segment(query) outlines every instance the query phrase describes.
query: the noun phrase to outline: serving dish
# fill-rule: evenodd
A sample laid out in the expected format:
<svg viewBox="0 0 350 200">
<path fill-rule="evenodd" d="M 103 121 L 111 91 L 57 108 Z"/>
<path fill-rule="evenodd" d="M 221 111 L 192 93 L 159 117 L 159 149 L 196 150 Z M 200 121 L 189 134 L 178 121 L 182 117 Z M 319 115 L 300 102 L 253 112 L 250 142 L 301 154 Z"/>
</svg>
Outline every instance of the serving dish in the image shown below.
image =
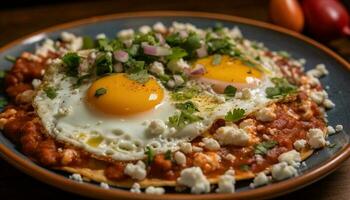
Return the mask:
<svg viewBox="0 0 350 200">
<path fill-rule="evenodd" d="M 348 135 L 346 135 L 348 115 L 346 104 L 342 105 L 348 98 L 349 92 L 346 87 L 349 75 L 346 69 L 350 67 L 344 60 L 323 46 L 300 35 L 272 26 L 262 23 L 244 19 L 213 14 L 201 13 L 172 12 L 170 15 L 163 12 L 155 13 L 140 13 L 116 15 L 90 19 L 70 24 L 59 26 L 33 35 L 23 40 L 20 40 L 4 47 L 1 53 L 2 56 L 9 55 L 18 55 L 22 50 L 30 51 L 34 49 L 36 43 L 40 41 L 47 36 L 53 38 L 58 37 L 59 33 L 63 30 L 75 33 L 81 35 L 96 35 L 102 31 L 111 36 L 116 32 L 107 27 L 115 27 L 115 29 L 134 28 L 146 24 L 152 24 L 158 21 L 168 24 L 173 21 L 190 22 L 199 27 L 206 27 L 211 26 L 218 21 L 222 22 L 224 26 L 230 26 L 237 25 L 242 31 L 247 38 L 264 42 L 266 46 L 273 50 L 284 50 L 290 52 L 295 58 L 307 58 L 306 68 L 310 68 L 319 63 L 325 63 L 330 71 L 330 75 L 323 79 L 323 84 L 327 85 L 331 88 L 342 88 L 335 93 L 330 90 L 330 97 L 337 104 L 336 108 L 329 112 L 330 125 L 343 124 L 345 127 L 345 131 L 330 137 L 330 141 L 338 145 L 334 148 L 327 148 L 319 151 L 306 161 L 307 168 L 301 176 L 285 181 L 257 189 L 251 190 L 243 182 L 242 186 L 238 186 L 236 193 L 232 195 L 218 194 L 212 194 L 196 196 L 192 196 L 180 194 L 165 194 L 169 196 L 139 195 L 131 194 L 126 191 L 116 189 L 108 190 L 104 190 L 90 184 L 82 184 L 73 182 L 53 172 L 40 167 L 32 163 L 17 151 L 11 143 L 6 139 L 2 137 L 1 149 L 3 156 L 16 166 L 25 171 L 28 172 L 35 177 L 70 191 L 82 191 L 83 188 L 90 190 L 96 197 L 111 198 L 115 195 L 125 198 L 162 198 L 166 197 L 182 199 L 185 198 L 214 198 L 222 199 L 226 198 L 257 197 L 266 197 L 273 196 L 293 190 L 317 180 L 334 170 L 342 161 L 346 159 L 349 153 Z M 342 80 L 340 84 L 344 84 L 344 87 L 339 87 L 339 84 L 331 80 Z M 8 63 L 1 61 L 2 66 L 9 67 Z"/>
</svg>

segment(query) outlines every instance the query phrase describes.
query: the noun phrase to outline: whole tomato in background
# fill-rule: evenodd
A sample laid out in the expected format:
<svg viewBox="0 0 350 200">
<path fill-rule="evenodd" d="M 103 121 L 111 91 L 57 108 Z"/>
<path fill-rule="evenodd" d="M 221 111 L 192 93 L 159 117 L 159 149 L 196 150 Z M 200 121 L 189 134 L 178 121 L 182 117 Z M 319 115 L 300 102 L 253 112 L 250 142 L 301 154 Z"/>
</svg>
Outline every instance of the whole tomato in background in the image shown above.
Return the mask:
<svg viewBox="0 0 350 200">
<path fill-rule="evenodd" d="M 348 9 L 344 6 L 350 6 L 350 0 L 296 0 L 270 0 L 269 11 L 270 18 L 272 22 L 278 25 L 298 32 L 302 32 L 314 38 L 331 46 L 344 55 L 350 57 L 350 19 Z"/>
</svg>

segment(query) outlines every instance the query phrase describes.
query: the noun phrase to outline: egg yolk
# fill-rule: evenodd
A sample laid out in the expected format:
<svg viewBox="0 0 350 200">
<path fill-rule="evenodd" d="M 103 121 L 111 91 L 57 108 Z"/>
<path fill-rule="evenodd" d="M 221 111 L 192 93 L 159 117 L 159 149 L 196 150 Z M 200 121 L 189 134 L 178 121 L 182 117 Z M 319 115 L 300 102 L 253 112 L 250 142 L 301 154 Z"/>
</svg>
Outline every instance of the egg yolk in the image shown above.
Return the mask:
<svg viewBox="0 0 350 200">
<path fill-rule="evenodd" d="M 203 65 L 206 71 L 202 76 L 209 79 L 216 80 L 224 82 L 239 83 L 247 83 L 247 78 L 250 77 L 254 78 L 259 79 L 261 78 L 262 74 L 259 70 L 255 69 L 254 67 L 245 65 L 241 60 L 230 57 L 226 55 L 222 55 L 220 63 L 216 65 L 213 64 L 213 56 L 208 57 L 199 59 L 193 65 L 199 64 Z"/>
<path fill-rule="evenodd" d="M 164 96 L 164 91 L 154 78 L 150 78 L 146 83 L 142 84 L 130 79 L 123 73 L 117 73 L 119 74 L 110 75 L 99 79 L 94 82 L 90 87 L 87 92 L 87 100 L 90 105 L 96 108 L 104 113 L 115 115 L 131 115 L 147 111 L 151 109 L 160 104 Z"/>
</svg>

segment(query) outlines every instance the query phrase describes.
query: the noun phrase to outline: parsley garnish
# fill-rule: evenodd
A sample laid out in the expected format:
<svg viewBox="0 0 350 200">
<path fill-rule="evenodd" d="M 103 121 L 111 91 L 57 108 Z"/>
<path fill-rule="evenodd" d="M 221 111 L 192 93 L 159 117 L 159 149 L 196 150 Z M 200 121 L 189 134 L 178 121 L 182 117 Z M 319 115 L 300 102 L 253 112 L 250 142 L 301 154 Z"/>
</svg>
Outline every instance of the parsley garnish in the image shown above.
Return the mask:
<svg viewBox="0 0 350 200">
<path fill-rule="evenodd" d="M 164 158 L 167 160 L 171 160 L 172 158 L 172 154 L 171 150 L 167 150 L 165 154 L 164 153 Z"/>
<path fill-rule="evenodd" d="M 45 88 L 44 89 L 45 94 L 46 92 L 47 97 L 51 98 L 49 99 L 54 99 L 57 95 L 56 89 L 52 87 L 47 87 Z"/>
<path fill-rule="evenodd" d="M 238 89 L 233 86 L 229 85 L 224 89 L 224 94 L 229 97 L 234 97 L 236 93 L 237 90 Z"/>
<path fill-rule="evenodd" d="M 187 56 L 188 54 L 185 50 L 179 47 L 175 47 L 170 50 L 172 50 L 172 54 L 167 56 L 166 55 L 166 59 L 171 60 L 177 60 Z"/>
<path fill-rule="evenodd" d="M 245 110 L 240 108 L 236 108 L 238 109 L 233 109 L 233 110 L 228 112 L 225 117 L 225 119 L 226 121 L 230 121 L 234 122 L 238 121 L 244 116 L 245 112 Z"/>
<path fill-rule="evenodd" d="M 8 55 L 6 55 L 5 58 L 5 60 L 10 61 L 8 62 L 15 63 L 16 61 L 16 57 Z"/>
<path fill-rule="evenodd" d="M 194 32 L 191 32 L 187 38 L 183 45 L 180 46 L 183 47 L 187 52 L 191 52 L 201 47 L 200 40 L 199 36 Z"/>
<path fill-rule="evenodd" d="M 293 85 L 289 83 L 286 79 L 282 78 L 272 78 L 271 80 L 275 85 L 275 87 L 267 87 L 265 91 L 268 98 L 278 98 L 283 97 L 291 93 L 292 93 L 296 92 L 297 88 Z"/>
<path fill-rule="evenodd" d="M 149 79 L 149 74 L 148 76 L 147 70 L 142 70 L 142 71 L 135 73 L 127 74 L 127 77 L 130 79 L 142 84 L 146 83 Z"/>
<path fill-rule="evenodd" d="M 111 73 L 113 71 L 112 62 L 112 58 L 110 54 L 106 53 L 103 53 L 99 55 L 95 61 L 94 65 L 96 69 L 96 73 L 98 76 L 103 75 L 109 73 Z"/>
<path fill-rule="evenodd" d="M 130 59 L 125 63 L 128 68 L 127 71 L 129 74 L 133 73 L 137 73 L 143 70 L 144 70 L 145 62 L 146 61 L 139 61 L 132 59 Z"/>
<path fill-rule="evenodd" d="M 66 74 L 69 76 L 76 77 L 78 74 L 78 69 L 80 62 L 80 58 L 77 53 L 70 52 L 70 53 L 65 54 L 62 58 L 62 60 L 66 67 Z"/>
<path fill-rule="evenodd" d="M 7 100 L 4 98 L 0 98 L 0 107 L 2 108 L 8 104 Z"/>
<path fill-rule="evenodd" d="M 250 170 L 250 166 L 246 164 L 242 164 L 241 166 L 240 164 L 240 170 L 245 171 L 249 171 Z"/>
<path fill-rule="evenodd" d="M 219 54 L 214 54 L 213 56 L 212 65 L 218 65 L 222 62 L 221 61 L 222 56 Z"/>
<path fill-rule="evenodd" d="M 277 141 L 271 140 L 267 140 L 269 141 L 264 141 L 259 144 L 255 145 L 254 149 L 254 153 L 256 154 L 265 155 L 267 152 L 269 150 L 276 146 L 278 143 Z"/>
<path fill-rule="evenodd" d="M 110 46 L 108 39 L 106 38 L 102 38 L 104 39 L 98 39 L 97 42 L 97 46 L 99 50 L 104 51 L 113 51 L 113 49 L 111 45 Z"/>
<path fill-rule="evenodd" d="M 99 97 L 107 93 L 107 89 L 105 88 L 100 88 L 96 90 L 94 95 L 95 97 Z"/>
<path fill-rule="evenodd" d="M 149 165 L 154 161 L 155 153 L 154 149 L 152 147 L 148 146 L 147 145 L 145 152 L 145 153 L 147 157 L 147 165 Z"/>
<path fill-rule="evenodd" d="M 199 111 L 196 106 L 195 106 L 193 102 L 189 101 L 188 101 L 184 103 L 179 103 L 175 104 L 175 107 L 180 110 L 185 111 L 192 114 L 193 113 Z"/>
</svg>

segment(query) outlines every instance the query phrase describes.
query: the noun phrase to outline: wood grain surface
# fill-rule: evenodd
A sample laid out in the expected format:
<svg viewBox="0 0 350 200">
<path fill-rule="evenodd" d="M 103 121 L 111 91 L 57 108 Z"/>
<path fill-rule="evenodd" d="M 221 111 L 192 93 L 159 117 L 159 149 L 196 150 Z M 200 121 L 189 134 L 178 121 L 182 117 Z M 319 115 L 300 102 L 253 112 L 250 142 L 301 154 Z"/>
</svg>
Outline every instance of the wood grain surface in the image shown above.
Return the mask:
<svg viewBox="0 0 350 200">
<path fill-rule="evenodd" d="M 268 0 L 246 0 L 242 1 L 238 0 L 186 0 L 188 1 L 180 0 L 173 1 L 159 0 L 119 0 L 113 1 L 109 0 L 89 1 L 77 0 L 73 2 L 63 1 L 53 3 L 48 1 L 32 2 L 34 1 L 24 1 L 23 5 L 18 6 L 18 1 L 6 3 L 0 8 L 0 46 L 29 33 L 39 30 L 46 27 L 61 23 L 92 16 L 109 14 L 121 12 L 155 10 L 180 10 L 201 11 L 214 12 L 245 17 L 264 21 L 268 21 L 268 15 L 267 10 L 268 4 Z M 17 170 L 0 158 L 0 199 L 23 199 L 27 198 L 44 199 L 87 199 L 76 195 L 65 192 L 40 182 Z M 278 198 L 291 200 L 296 199 L 341 200 L 350 199 L 350 160 L 348 160 L 335 172 L 323 179 L 311 185 L 292 193 Z"/>
</svg>

